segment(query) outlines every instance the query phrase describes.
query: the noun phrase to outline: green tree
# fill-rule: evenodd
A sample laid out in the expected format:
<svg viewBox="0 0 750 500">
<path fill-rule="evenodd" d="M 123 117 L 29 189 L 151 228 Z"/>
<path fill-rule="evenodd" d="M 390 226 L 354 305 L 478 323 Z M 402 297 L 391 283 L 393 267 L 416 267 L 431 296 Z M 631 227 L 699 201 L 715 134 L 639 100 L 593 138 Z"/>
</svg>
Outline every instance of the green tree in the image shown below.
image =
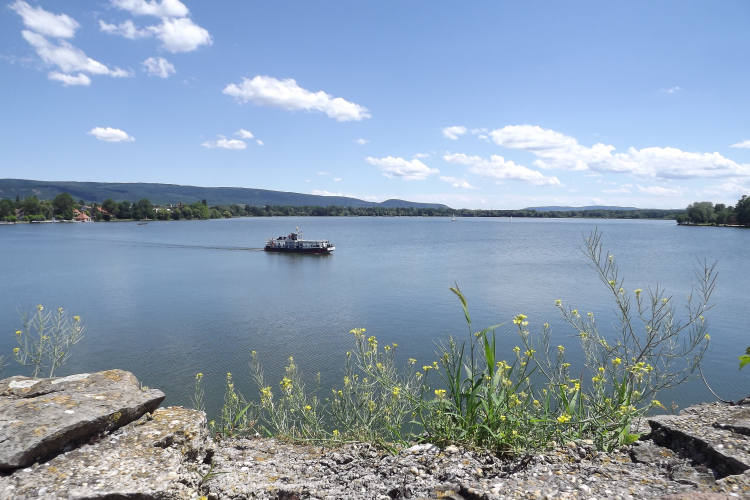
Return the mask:
<svg viewBox="0 0 750 500">
<path fill-rule="evenodd" d="M 743 195 L 736 205 L 734 211 L 736 218 L 738 224 L 746 226 L 750 225 L 750 199 L 747 195 Z"/>
<path fill-rule="evenodd" d="M 111 198 L 107 198 L 102 204 L 102 208 L 108 212 L 109 214 L 114 215 L 116 214 L 118 206 L 116 202 Z"/>
<path fill-rule="evenodd" d="M 15 205 L 12 200 L 8 199 L 2 199 L 0 202 L 0 218 L 10 217 L 11 216 L 15 216 Z"/>
<path fill-rule="evenodd" d="M 199 203 L 197 202 L 190 205 L 193 213 L 193 217 L 201 219 L 206 220 L 210 219 L 210 210 L 207 205 L 206 205 L 201 202 Z"/>
<path fill-rule="evenodd" d="M 687 206 L 688 216 L 693 223 L 709 223 L 715 221 L 715 211 L 712 202 L 696 202 Z"/>
<path fill-rule="evenodd" d="M 131 217 L 135 219 L 155 219 L 155 212 L 149 200 L 144 198 L 140 200 L 140 201 L 133 205 L 131 212 Z"/>
<path fill-rule="evenodd" d="M 75 204 L 74 198 L 67 192 L 63 192 L 58 195 L 53 199 L 52 204 L 54 210 L 54 214 L 59 215 L 63 215 L 68 212 L 72 213 L 72 210 Z"/>
<path fill-rule="evenodd" d="M 41 215 L 43 214 L 42 205 L 38 198 L 35 196 L 29 196 L 22 201 L 19 208 L 21 208 L 26 216 Z"/>
<path fill-rule="evenodd" d="M 131 204 L 128 200 L 124 200 L 118 204 L 117 210 L 116 217 L 120 219 L 127 219 L 131 218 Z"/>
</svg>

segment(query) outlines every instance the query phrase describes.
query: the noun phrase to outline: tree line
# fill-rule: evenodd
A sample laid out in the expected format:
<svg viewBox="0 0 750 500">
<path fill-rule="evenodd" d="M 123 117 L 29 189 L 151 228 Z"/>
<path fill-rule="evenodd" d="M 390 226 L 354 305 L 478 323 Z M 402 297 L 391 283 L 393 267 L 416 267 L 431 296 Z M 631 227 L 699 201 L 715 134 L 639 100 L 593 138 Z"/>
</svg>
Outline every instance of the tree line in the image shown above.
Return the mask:
<svg viewBox="0 0 750 500">
<path fill-rule="evenodd" d="M 719 225 L 750 226 L 750 197 L 743 195 L 738 201 L 735 206 L 727 206 L 721 203 L 714 204 L 711 202 L 695 202 L 687 206 L 686 213 L 680 214 L 677 218 L 677 223 L 684 225 L 692 225 L 696 224 L 709 225 Z"/>
</svg>

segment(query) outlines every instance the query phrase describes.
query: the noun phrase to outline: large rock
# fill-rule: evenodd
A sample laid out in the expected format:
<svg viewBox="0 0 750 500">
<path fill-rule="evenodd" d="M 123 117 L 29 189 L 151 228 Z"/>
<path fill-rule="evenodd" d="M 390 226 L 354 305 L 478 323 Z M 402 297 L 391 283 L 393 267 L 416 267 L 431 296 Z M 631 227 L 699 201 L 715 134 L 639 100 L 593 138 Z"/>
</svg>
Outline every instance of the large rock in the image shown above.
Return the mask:
<svg viewBox="0 0 750 500">
<path fill-rule="evenodd" d="M 14 471 L 10 476 L 0 477 L 0 500 L 42 499 L 111 500 L 180 500 L 197 499 L 203 476 L 195 472 L 210 458 L 214 446 L 207 431 L 205 413 L 171 406 L 170 408 L 162 408 L 90 443 L 59 455 L 45 463 Z"/>
<path fill-rule="evenodd" d="M 11 469 L 28 466 L 43 458 L 59 452 L 67 446 L 76 445 L 102 433 L 111 431 L 129 423 L 156 409 L 166 396 L 159 390 L 142 390 L 135 376 L 128 372 L 120 370 L 110 370 L 102 372 L 49 379 L 13 377 L 0 381 L 0 469 Z"/>
</svg>

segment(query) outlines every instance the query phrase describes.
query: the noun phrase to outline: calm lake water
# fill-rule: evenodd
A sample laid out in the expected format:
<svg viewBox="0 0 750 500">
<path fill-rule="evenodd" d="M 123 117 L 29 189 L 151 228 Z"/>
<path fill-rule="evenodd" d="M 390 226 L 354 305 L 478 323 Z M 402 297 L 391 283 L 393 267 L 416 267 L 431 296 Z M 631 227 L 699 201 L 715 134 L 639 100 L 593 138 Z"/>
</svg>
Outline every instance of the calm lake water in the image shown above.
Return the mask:
<svg viewBox="0 0 750 500">
<path fill-rule="evenodd" d="M 350 329 L 363 326 L 383 344 L 397 342 L 401 359 L 416 358 L 420 364 L 436 360 L 434 344 L 452 334 L 464 339 L 466 328 L 460 304 L 448 288 L 457 282 L 467 298 L 475 327 L 481 328 L 506 321 L 519 313 L 528 315 L 532 332 L 548 321 L 553 326 L 553 344 L 564 344 L 575 357 L 577 342 L 553 305 L 556 298 L 583 311 L 595 313 L 604 332 L 610 332 L 613 303 L 578 249 L 585 235 L 597 227 L 603 232 L 605 245 L 616 257 L 629 290 L 657 285 L 665 287 L 681 307 L 690 290 L 696 258 L 718 261 L 719 281 L 714 297 L 715 307 L 708 315 L 713 345 L 702 367 L 714 388 L 723 398 L 736 399 L 750 394 L 750 368 L 738 373 L 737 358 L 750 343 L 748 294 L 750 231 L 730 228 L 682 227 L 666 221 L 543 219 L 399 218 L 246 218 L 208 221 L 19 225 L 0 227 L 1 276 L 0 299 L 0 353 L 9 358 L 20 323 L 18 312 L 40 303 L 50 308 L 61 306 L 83 319 L 87 331 L 59 375 L 116 368 L 132 371 L 146 385 L 162 389 L 167 394 L 166 405 L 190 405 L 195 373 L 204 372 L 209 410 L 221 404 L 225 374 L 232 371 L 238 388 L 247 396 L 255 396 L 248 363 L 252 349 L 260 354 L 268 381 L 277 384 L 289 355 L 311 379 L 320 370 L 324 384 L 339 384 L 346 351 L 353 345 Z M 329 238 L 338 249 L 330 256 L 268 254 L 261 250 L 265 238 L 288 234 L 298 224 L 307 238 Z M 701 382 L 695 381 L 658 398 L 668 406 L 673 400 L 682 407 L 712 398 Z M 514 329 L 500 330 L 501 347 L 509 360 L 517 343 Z M 12 360 L 1 375 L 29 374 Z"/>
</svg>

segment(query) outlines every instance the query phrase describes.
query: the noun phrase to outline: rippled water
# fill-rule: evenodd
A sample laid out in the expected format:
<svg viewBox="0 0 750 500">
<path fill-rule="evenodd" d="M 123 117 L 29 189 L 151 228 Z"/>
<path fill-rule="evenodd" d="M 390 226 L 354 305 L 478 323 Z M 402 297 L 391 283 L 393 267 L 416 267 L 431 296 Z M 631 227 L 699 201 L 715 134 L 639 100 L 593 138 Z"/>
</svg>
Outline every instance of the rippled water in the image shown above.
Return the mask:
<svg viewBox="0 0 750 500">
<path fill-rule="evenodd" d="M 476 328 L 508 321 L 518 312 L 528 315 L 533 330 L 548 321 L 553 327 L 554 342 L 566 345 L 575 357 L 576 344 L 554 306 L 555 298 L 597 316 L 605 329 L 613 319 L 613 304 L 578 248 L 585 235 L 598 226 L 621 267 L 628 290 L 660 284 L 682 305 L 691 285 L 696 258 L 718 261 L 719 283 L 714 298 L 717 305 L 709 315 L 713 345 L 703 368 L 718 394 L 734 400 L 750 394 L 750 371 L 738 372 L 736 357 L 750 344 L 747 323 L 750 231 L 730 228 L 678 227 L 674 222 L 558 219 L 463 219 L 403 218 L 264 218 L 172 222 L 20 225 L 0 227 L 1 277 L 0 312 L 0 354 L 8 356 L 14 346 L 13 333 L 20 325 L 17 311 L 41 303 L 49 307 L 63 307 L 84 318 L 86 336 L 60 374 L 116 368 L 133 371 L 145 385 L 161 388 L 168 394 L 165 404 L 189 405 L 195 373 L 204 372 L 209 406 L 220 405 L 226 372 L 233 372 L 239 388 L 248 395 L 255 393 L 249 379 L 248 359 L 252 349 L 260 353 L 268 379 L 277 382 L 288 357 L 293 356 L 304 373 L 322 372 L 323 384 L 338 383 L 345 352 L 352 346 L 351 328 L 364 327 L 383 343 L 398 342 L 401 359 L 415 357 L 420 363 L 434 361 L 435 341 L 466 333 L 462 309 L 448 288 L 457 283 L 467 297 Z M 338 247 L 332 256 L 268 254 L 261 250 L 265 238 L 288 234 L 298 224 L 307 238 L 328 238 Z M 675 400 L 681 407 L 711 398 L 701 382 L 696 382 L 660 397 L 665 404 Z M 507 352 L 517 343 L 512 328 L 500 330 L 502 348 Z M 27 374 L 27 370 L 11 362 L 2 375 Z"/>
</svg>

